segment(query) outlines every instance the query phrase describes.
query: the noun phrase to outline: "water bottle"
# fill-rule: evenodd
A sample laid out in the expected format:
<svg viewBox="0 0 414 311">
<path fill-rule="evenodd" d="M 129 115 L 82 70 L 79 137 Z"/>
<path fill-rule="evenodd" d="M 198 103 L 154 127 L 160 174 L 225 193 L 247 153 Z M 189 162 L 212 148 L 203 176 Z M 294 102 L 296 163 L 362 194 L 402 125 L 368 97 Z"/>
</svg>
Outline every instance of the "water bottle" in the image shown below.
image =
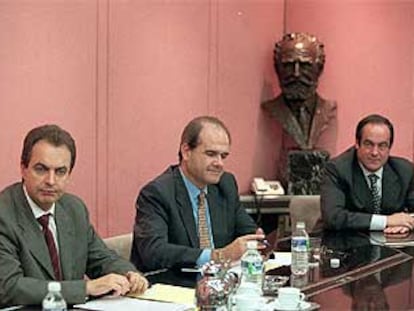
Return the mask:
<svg viewBox="0 0 414 311">
<path fill-rule="evenodd" d="M 247 250 L 244 254 L 241 259 L 241 265 L 242 277 L 240 286 L 238 292 L 246 291 L 250 294 L 256 294 L 261 295 L 261 289 L 264 267 L 263 259 L 257 249 L 257 241 L 253 240 L 247 242 Z"/>
<path fill-rule="evenodd" d="M 291 266 L 291 271 L 293 275 L 303 275 L 307 273 L 309 268 L 309 237 L 305 229 L 305 222 L 296 222 L 296 230 L 293 232 L 291 242 L 291 253 L 292 257 Z"/>
<path fill-rule="evenodd" d="M 58 282 L 49 282 L 48 285 L 48 292 L 44 299 L 43 298 L 42 306 L 42 310 L 45 311 L 66 311 L 67 309 L 67 305 L 61 293 L 61 284 Z"/>
</svg>

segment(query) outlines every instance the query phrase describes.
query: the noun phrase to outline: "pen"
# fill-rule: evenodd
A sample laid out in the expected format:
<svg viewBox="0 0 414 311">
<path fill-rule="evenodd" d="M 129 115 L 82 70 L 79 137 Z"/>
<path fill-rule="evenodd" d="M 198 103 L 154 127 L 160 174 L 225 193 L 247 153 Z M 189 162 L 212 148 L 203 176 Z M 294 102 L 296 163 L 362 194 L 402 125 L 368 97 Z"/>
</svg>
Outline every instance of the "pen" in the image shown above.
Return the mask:
<svg viewBox="0 0 414 311">
<path fill-rule="evenodd" d="M 143 273 L 143 274 L 145 277 L 153 275 L 155 275 L 168 271 L 168 269 L 166 268 L 162 268 L 164 269 L 155 270 Z"/>
<path fill-rule="evenodd" d="M 181 272 L 185 272 L 196 273 L 201 272 L 201 269 L 199 268 L 195 268 L 183 267 L 182 269 L 181 267 Z"/>
</svg>

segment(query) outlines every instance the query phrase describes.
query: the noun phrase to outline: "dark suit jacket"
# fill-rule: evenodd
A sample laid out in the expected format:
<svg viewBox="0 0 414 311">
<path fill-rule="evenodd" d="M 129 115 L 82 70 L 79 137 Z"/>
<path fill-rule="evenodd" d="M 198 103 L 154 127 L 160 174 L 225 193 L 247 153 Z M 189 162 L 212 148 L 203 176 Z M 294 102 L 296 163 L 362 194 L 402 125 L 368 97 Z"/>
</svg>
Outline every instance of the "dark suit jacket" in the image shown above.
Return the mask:
<svg viewBox="0 0 414 311">
<path fill-rule="evenodd" d="M 194 266 L 202 250 L 199 247 L 199 243 L 194 216 L 189 196 L 180 172 L 178 166 L 171 166 L 161 175 L 144 187 L 139 194 L 137 201 L 137 211 L 134 230 L 134 238 L 131 256 L 131 261 L 143 271 L 184 266 Z M 246 234 L 255 232 L 256 227 L 253 221 L 240 204 L 237 186 L 233 175 L 225 172 L 218 184 L 208 186 L 207 198 L 209 206 L 215 248 L 221 248 L 233 241 L 236 237 Z"/>
<path fill-rule="evenodd" d="M 350 228 L 357 229 L 369 229 L 370 224 L 373 212 L 370 206 L 370 202 L 371 194 L 363 173 L 357 161 L 355 148 L 351 148 L 326 164 L 326 172 L 322 186 L 321 195 L 321 211 L 324 224 L 327 228 L 340 229 Z M 407 160 L 396 157 L 389 157 L 388 161 L 384 166 L 382 182 L 382 201 L 381 206 L 382 214 L 387 215 L 407 210 L 410 211 L 414 208 L 414 192 L 413 167 L 412 163 Z"/>
<path fill-rule="evenodd" d="M 282 93 L 276 98 L 266 102 L 262 103 L 262 108 L 270 112 L 272 116 L 276 118 L 282 125 L 284 129 L 293 139 L 300 148 L 305 150 L 314 149 L 321 135 L 336 116 L 336 102 L 323 99 L 316 93 L 315 96 L 316 105 L 314 115 L 313 113 L 309 134 L 305 135 L 299 122 L 285 101 Z"/>
<path fill-rule="evenodd" d="M 42 232 L 32 212 L 24 194 L 21 182 L 7 188 L 0 193 L 0 305 L 21 304 L 40 304 L 47 292 L 47 282 L 55 279 L 47 246 Z M 111 272 L 124 274 L 128 271 L 136 271 L 135 267 L 130 263 L 122 259 L 106 247 L 102 240 L 98 237 L 89 221 L 88 213 L 85 204 L 78 198 L 69 194 L 65 194 L 56 202 L 55 217 L 58 235 L 59 252 L 62 272 L 63 272 L 62 291 L 64 297 L 69 304 L 80 303 L 84 302 L 86 297 L 86 287 L 84 279 L 85 273 L 91 278 L 96 278 Z"/>
</svg>

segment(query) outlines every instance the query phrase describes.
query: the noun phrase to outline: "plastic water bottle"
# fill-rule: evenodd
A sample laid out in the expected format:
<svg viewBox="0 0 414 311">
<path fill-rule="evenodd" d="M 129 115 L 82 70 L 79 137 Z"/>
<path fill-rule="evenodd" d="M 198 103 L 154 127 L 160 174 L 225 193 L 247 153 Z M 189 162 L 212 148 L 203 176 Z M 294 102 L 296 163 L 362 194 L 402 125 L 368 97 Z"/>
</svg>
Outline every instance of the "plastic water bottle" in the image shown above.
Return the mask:
<svg viewBox="0 0 414 311">
<path fill-rule="evenodd" d="M 61 293 L 61 284 L 58 282 L 49 282 L 48 285 L 48 292 L 44 299 L 43 298 L 42 306 L 42 310 L 45 311 L 66 311 L 67 309 L 67 305 Z"/>
<path fill-rule="evenodd" d="M 291 266 L 291 271 L 293 275 L 303 275 L 307 273 L 309 269 L 309 237 L 305 229 L 305 222 L 296 222 L 296 230 L 293 232 L 291 242 L 291 253 L 292 257 Z"/>
<path fill-rule="evenodd" d="M 240 286 L 238 291 L 246 291 L 257 294 L 261 295 L 261 289 L 263 274 L 264 268 L 263 270 L 264 265 L 262 257 L 257 249 L 257 241 L 247 241 L 247 250 L 244 254 L 241 259 L 241 263 L 242 277 Z"/>
</svg>

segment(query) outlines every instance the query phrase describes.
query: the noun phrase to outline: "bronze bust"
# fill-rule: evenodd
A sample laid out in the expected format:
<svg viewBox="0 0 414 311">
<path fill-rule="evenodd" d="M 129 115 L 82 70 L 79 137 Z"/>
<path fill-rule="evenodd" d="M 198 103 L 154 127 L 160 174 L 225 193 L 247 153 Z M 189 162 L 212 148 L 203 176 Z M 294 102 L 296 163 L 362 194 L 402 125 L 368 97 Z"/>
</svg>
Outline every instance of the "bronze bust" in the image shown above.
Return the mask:
<svg viewBox="0 0 414 311">
<path fill-rule="evenodd" d="M 336 118 L 336 102 L 322 99 L 316 91 L 318 80 L 324 68 L 325 59 L 324 46 L 315 36 L 304 33 L 290 33 L 285 35 L 282 40 L 276 43 L 274 51 L 274 62 L 275 70 L 278 76 L 282 93 L 274 99 L 262 103 L 262 107 L 281 123 L 284 129 L 291 137 L 300 149 L 305 150 L 313 150 L 322 132 L 325 130 L 332 119 Z"/>
</svg>

